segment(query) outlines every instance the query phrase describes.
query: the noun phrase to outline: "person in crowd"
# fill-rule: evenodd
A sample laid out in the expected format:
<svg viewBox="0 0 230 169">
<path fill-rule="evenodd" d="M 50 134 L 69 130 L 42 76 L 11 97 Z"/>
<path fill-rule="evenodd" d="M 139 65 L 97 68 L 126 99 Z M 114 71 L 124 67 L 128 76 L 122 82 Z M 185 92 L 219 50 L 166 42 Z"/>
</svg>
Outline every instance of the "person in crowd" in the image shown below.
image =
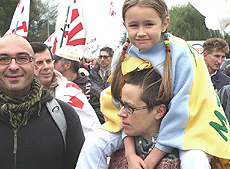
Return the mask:
<svg viewBox="0 0 230 169">
<path fill-rule="evenodd" d="M 225 159 L 229 159 L 230 155 L 229 136 L 229 125 L 212 84 L 205 64 L 203 59 L 195 49 L 188 45 L 185 41 L 170 34 L 167 31 L 170 19 L 168 15 L 167 5 L 164 0 L 125 0 L 123 6 L 122 13 L 124 24 L 128 33 L 128 37 L 121 54 L 114 57 L 112 63 L 116 64 L 111 76 L 111 87 L 106 88 L 101 94 L 101 108 L 106 120 L 101 129 L 96 130 L 90 140 L 86 140 L 81 151 L 77 165 L 77 169 L 82 168 L 98 168 L 102 169 L 107 167 L 106 158 L 113 152 L 125 146 L 126 156 L 130 168 L 154 168 L 166 153 L 170 153 L 174 147 L 179 150 L 181 164 L 181 168 L 191 169 L 198 168 L 210 168 L 210 161 L 213 156 Z M 125 73 L 130 69 L 134 70 L 144 66 L 140 60 L 146 61 L 147 65 L 151 64 L 162 77 L 160 89 L 161 94 L 158 100 L 170 100 L 169 108 L 161 123 L 156 145 L 144 160 L 140 159 L 135 153 L 134 138 L 130 136 L 124 137 L 124 144 L 121 136 L 123 127 L 130 125 L 127 123 L 122 123 L 122 119 L 118 116 L 121 87 L 123 86 Z M 219 130 L 218 125 L 223 126 L 223 130 Z"/>
<path fill-rule="evenodd" d="M 64 144 L 62 135 L 50 114 L 45 104 L 53 99 L 53 98 L 47 90 L 44 90 L 39 82 L 34 76 L 38 69 L 37 65 L 35 63 L 35 58 L 33 50 L 29 42 L 21 36 L 14 34 L 9 34 L 0 38 L 0 96 L 0 135 L 0 165 L 2 169 L 8 169 L 12 168 L 23 169 L 42 169 L 46 168 L 53 169 L 73 169 L 75 166 L 82 146 L 85 139 L 79 117 L 71 106 L 61 100 L 57 100 L 64 113 L 67 124 L 66 141 L 66 145 Z"/>
<path fill-rule="evenodd" d="M 58 71 L 65 77 L 67 78 L 67 80 L 71 81 L 77 84 L 83 91 L 92 107 L 93 107 L 102 125 L 105 122 L 104 117 L 101 111 L 100 110 L 100 96 L 96 89 L 93 88 L 91 84 L 90 80 L 88 76 L 83 76 L 79 73 L 81 52 L 76 49 L 76 47 L 70 46 L 65 46 L 67 47 L 63 47 L 53 55 L 54 64 L 54 68 Z"/>
<path fill-rule="evenodd" d="M 114 53 L 113 49 L 109 47 L 104 47 L 100 50 L 100 54 L 98 58 L 99 64 L 99 65 L 93 68 L 90 72 L 89 79 L 90 77 L 92 85 L 100 94 L 101 92 L 101 91 L 109 86 L 110 84 L 108 81 L 108 79 L 111 73 L 111 63 Z"/>
<path fill-rule="evenodd" d="M 228 43 L 224 40 L 220 38 L 210 38 L 205 41 L 203 45 L 203 50 L 204 48 L 203 54 L 205 62 L 215 90 L 218 91 L 225 85 L 229 85 L 230 83 L 230 77 L 222 73 L 220 66 L 222 65 L 223 61 L 226 57 L 225 56 L 228 52 L 229 54 L 229 47 Z"/>
<path fill-rule="evenodd" d="M 74 83 L 69 81 L 59 72 L 55 70 L 54 71 L 54 66 L 52 58 L 52 54 L 49 48 L 44 43 L 40 42 L 31 42 L 31 45 L 34 51 L 36 60 L 37 60 L 38 66 L 38 73 L 36 77 L 40 82 L 42 84 L 43 88 L 49 90 L 53 97 L 57 98 L 63 101 L 64 101 L 73 107 L 78 115 L 79 115 L 83 130 L 86 137 L 93 131 L 101 125 L 94 110 L 88 101 L 86 97 L 82 91 L 79 87 L 79 86 Z"/>
<path fill-rule="evenodd" d="M 225 85 L 227 86 L 224 86 L 219 90 L 218 95 L 220 99 L 220 101 L 222 105 L 225 112 L 225 114 L 228 120 L 229 123 L 230 121 L 230 85 Z"/>
<path fill-rule="evenodd" d="M 127 74 L 124 81 L 124 85 L 122 88 L 120 103 L 120 110 L 117 115 L 122 118 L 124 133 L 130 136 L 134 136 L 135 144 L 135 149 L 139 157 L 143 159 L 150 153 L 154 146 L 155 146 L 160 127 L 161 120 L 165 115 L 167 111 L 168 104 L 170 100 L 166 100 L 158 101 L 158 95 L 162 77 L 152 68 L 148 68 L 139 71 L 135 70 Z M 127 161 L 125 157 L 124 148 L 112 154 L 112 156 L 109 165 L 109 169 L 114 169 L 118 164 L 120 169 L 127 169 L 128 165 Z M 180 162 L 178 156 L 178 151 L 174 150 L 172 154 L 167 154 L 161 161 L 158 165 L 159 167 L 163 168 L 167 166 L 169 168 L 180 168 Z"/>
<path fill-rule="evenodd" d="M 87 70 L 87 72 L 89 75 L 90 71 L 90 67 L 88 63 L 87 63 L 85 58 L 83 57 L 81 57 L 80 60 L 80 68 Z M 88 75 L 87 75 L 87 76 L 88 76 Z"/>
</svg>

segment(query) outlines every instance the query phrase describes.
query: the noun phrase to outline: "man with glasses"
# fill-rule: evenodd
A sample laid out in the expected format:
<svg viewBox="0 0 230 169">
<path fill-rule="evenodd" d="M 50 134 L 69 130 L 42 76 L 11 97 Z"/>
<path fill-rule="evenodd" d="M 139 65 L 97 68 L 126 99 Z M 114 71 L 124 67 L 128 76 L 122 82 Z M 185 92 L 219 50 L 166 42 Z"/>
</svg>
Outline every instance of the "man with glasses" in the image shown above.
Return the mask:
<svg viewBox="0 0 230 169">
<path fill-rule="evenodd" d="M 114 52 L 112 48 L 108 47 L 104 47 L 100 50 L 100 54 L 98 57 L 99 65 L 91 70 L 90 73 L 89 77 L 91 80 L 92 85 L 100 94 L 101 92 L 101 91 L 109 86 L 110 84 L 107 80 L 111 73 L 111 65 L 112 59 Z"/>
<path fill-rule="evenodd" d="M 66 145 L 58 127 L 47 108 L 46 104 L 53 100 L 53 98 L 47 90 L 43 90 L 38 80 L 34 78 L 34 74 L 37 74 L 38 67 L 35 63 L 35 58 L 33 50 L 31 46 L 27 40 L 18 35 L 11 34 L 0 37 L 0 136 L 0 164 L 1 168 L 6 169 L 14 168 L 21 169 L 42 169 L 46 168 L 53 169 L 72 169 L 76 164 L 82 146 L 85 139 L 79 117 L 75 112 L 73 108 L 63 101 L 57 100 L 63 111 L 68 125 L 66 135 Z"/>
<path fill-rule="evenodd" d="M 223 86 L 228 85 L 230 84 L 230 77 L 229 77 L 221 72 L 220 67 L 226 57 L 225 55 L 228 53 L 229 53 L 229 47 L 228 43 L 224 40 L 219 38 L 210 38 L 205 41 L 203 45 L 204 50 L 203 57 L 204 55 L 204 60 L 208 69 L 208 71 L 211 77 L 212 82 L 216 91 L 219 91 Z"/>
<path fill-rule="evenodd" d="M 38 73 L 36 77 L 40 82 L 42 84 L 43 88 L 48 90 L 51 94 L 54 97 L 63 101 L 64 101 L 73 107 L 78 115 L 79 115 L 85 137 L 87 138 L 90 134 L 92 132 L 101 125 L 99 120 L 94 110 L 88 101 L 86 97 L 78 85 L 72 82 L 67 80 L 62 74 L 54 69 L 54 65 L 52 57 L 52 54 L 48 46 L 41 42 L 31 42 L 31 45 L 35 54 L 36 59 L 38 64 Z"/>
</svg>

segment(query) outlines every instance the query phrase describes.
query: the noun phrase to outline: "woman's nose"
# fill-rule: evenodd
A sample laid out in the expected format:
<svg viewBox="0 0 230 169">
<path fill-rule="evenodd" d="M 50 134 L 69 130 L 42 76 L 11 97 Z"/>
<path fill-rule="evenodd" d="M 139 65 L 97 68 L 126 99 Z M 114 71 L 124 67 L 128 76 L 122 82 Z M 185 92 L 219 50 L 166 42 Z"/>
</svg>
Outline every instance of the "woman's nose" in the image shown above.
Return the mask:
<svg viewBox="0 0 230 169">
<path fill-rule="evenodd" d="M 122 107 L 121 108 L 118 113 L 118 116 L 121 117 L 126 117 L 127 115 L 126 110 L 125 112 L 124 106 Z"/>
</svg>

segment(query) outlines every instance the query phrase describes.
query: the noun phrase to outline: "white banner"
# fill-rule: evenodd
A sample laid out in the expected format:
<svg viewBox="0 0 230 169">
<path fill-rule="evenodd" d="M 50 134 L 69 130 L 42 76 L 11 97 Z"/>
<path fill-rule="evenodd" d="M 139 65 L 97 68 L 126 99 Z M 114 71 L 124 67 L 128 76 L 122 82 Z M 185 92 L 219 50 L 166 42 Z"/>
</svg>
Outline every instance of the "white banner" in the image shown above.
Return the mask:
<svg viewBox="0 0 230 169">
<path fill-rule="evenodd" d="M 50 47 L 53 54 L 56 52 L 57 46 L 57 35 L 56 31 L 50 35 L 44 43 L 49 47 Z"/>
<path fill-rule="evenodd" d="M 66 46 L 71 45 L 69 46 L 85 45 L 86 39 L 87 30 L 85 25 L 83 11 L 83 7 L 82 0 L 72 0 L 74 1 L 71 6 L 67 24 L 68 24 L 68 27 L 66 27 L 63 39 L 62 46 Z"/>
</svg>

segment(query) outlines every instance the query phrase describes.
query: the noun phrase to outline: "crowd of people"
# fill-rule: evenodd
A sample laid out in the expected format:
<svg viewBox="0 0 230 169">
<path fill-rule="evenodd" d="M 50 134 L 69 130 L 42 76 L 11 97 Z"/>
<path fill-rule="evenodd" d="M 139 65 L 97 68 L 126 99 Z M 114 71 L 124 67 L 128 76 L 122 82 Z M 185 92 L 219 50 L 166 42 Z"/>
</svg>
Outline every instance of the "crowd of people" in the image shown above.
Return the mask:
<svg viewBox="0 0 230 169">
<path fill-rule="evenodd" d="M 19 169 L 121 169 L 133 168 L 152 169 L 156 168 L 161 169 L 170 168 L 193 169 L 228 168 L 230 164 L 230 140 L 229 131 L 230 109 L 230 77 L 221 72 L 220 67 L 229 52 L 229 44 L 222 38 L 211 38 L 206 40 L 203 45 L 203 57 L 182 39 L 174 36 L 167 31 L 170 20 L 166 3 L 162 0 L 125 0 L 122 9 L 123 23 L 127 30 L 128 37 L 122 49 L 115 55 L 113 49 L 107 46 L 100 49 L 99 56 L 93 60 L 85 59 L 80 47 L 64 46 L 55 53 L 52 53 L 49 47 L 42 42 L 30 42 L 16 34 L 9 34 L 0 38 L 0 132 L 0 166 L 4 169 L 14 168 Z"/>
</svg>

